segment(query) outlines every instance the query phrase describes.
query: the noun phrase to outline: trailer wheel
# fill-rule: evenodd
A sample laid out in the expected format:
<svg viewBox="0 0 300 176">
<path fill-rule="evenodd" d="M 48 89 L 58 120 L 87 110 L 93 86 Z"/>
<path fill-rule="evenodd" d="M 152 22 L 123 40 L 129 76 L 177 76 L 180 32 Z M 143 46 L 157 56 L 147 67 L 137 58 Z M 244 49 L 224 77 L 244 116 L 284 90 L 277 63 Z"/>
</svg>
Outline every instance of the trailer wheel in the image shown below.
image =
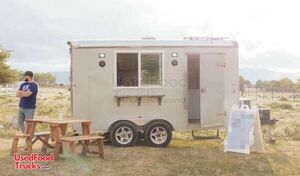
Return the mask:
<svg viewBox="0 0 300 176">
<path fill-rule="evenodd" d="M 147 144 L 154 147 L 163 147 L 167 146 L 170 142 L 172 138 L 172 127 L 167 123 L 162 121 L 158 122 L 154 122 L 147 126 L 145 132 L 145 137 L 144 135 Z"/>
<path fill-rule="evenodd" d="M 136 128 L 135 125 L 129 122 L 125 121 L 123 121 L 116 123 L 111 129 L 109 135 L 110 140 L 111 142 L 114 146 L 125 147 L 131 146 L 136 144 L 137 142 L 138 137 L 138 133 Z"/>
</svg>

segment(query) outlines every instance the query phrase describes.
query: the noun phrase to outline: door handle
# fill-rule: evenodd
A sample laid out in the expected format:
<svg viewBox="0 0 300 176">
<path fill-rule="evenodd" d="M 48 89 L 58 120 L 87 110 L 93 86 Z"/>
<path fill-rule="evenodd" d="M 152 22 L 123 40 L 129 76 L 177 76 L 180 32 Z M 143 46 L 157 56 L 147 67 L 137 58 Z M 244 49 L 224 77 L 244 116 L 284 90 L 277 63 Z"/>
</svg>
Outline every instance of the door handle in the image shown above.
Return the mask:
<svg viewBox="0 0 300 176">
<path fill-rule="evenodd" d="M 201 93 L 205 93 L 206 92 L 206 88 L 201 88 Z"/>
</svg>

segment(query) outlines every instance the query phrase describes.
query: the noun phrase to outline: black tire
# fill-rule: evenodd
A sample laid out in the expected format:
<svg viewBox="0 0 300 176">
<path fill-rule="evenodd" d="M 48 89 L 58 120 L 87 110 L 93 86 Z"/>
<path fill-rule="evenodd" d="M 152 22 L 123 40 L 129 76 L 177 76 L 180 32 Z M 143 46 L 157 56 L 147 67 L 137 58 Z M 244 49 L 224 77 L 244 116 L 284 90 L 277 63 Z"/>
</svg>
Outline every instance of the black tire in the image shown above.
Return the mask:
<svg viewBox="0 0 300 176">
<path fill-rule="evenodd" d="M 120 121 L 122 122 L 117 122 L 117 123 L 113 125 L 109 133 L 109 138 L 112 144 L 112 145 L 120 147 L 125 147 L 132 146 L 136 144 L 138 139 L 138 134 L 136 126 L 133 123 L 125 121 Z M 119 142 L 121 141 L 121 137 L 116 136 L 116 133 L 119 133 L 121 129 L 122 132 L 122 129 L 120 128 L 124 128 L 130 130 L 131 130 L 132 134 L 130 142 L 129 140 L 125 143 Z"/>
<path fill-rule="evenodd" d="M 144 137 L 147 144 L 154 147 L 163 147 L 167 146 L 170 142 L 172 138 L 172 127 L 166 122 L 162 121 L 158 121 L 150 124 L 146 127 Z M 158 142 L 160 143 L 154 142 L 155 140 L 153 136 L 151 136 L 151 131 L 156 129 L 155 128 L 157 127 L 161 129 L 165 129 L 166 135 L 167 135 L 165 139 L 165 140 Z"/>
</svg>

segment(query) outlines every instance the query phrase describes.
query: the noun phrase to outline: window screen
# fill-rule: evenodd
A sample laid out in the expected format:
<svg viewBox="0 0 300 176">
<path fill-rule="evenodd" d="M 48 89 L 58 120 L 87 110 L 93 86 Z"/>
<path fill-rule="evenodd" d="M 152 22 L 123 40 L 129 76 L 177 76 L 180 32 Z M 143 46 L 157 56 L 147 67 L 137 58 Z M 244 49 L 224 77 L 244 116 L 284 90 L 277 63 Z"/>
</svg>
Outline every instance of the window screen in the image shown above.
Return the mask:
<svg viewBox="0 0 300 176">
<path fill-rule="evenodd" d="M 141 84 L 144 85 L 161 85 L 161 54 L 155 53 L 142 53 L 141 56 Z"/>
<path fill-rule="evenodd" d="M 127 87 L 132 86 L 138 86 L 138 53 L 118 53 L 117 56 L 117 86 L 123 86 Z"/>
</svg>

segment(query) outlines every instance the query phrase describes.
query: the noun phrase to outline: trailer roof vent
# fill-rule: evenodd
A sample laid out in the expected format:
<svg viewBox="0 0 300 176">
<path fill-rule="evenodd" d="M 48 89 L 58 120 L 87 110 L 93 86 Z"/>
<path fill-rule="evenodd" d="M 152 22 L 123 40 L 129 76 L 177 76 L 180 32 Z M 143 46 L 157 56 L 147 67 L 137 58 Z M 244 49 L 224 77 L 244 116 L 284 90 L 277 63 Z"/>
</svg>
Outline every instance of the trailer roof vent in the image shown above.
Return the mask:
<svg viewBox="0 0 300 176">
<path fill-rule="evenodd" d="M 185 40 L 224 40 L 228 39 L 228 37 L 184 37 Z"/>
<path fill-rule="evenodd" d="M 156 40 L 156 38 L 152 36 L 145 36 L 141 39 L 144 40 Z"/>
</svg>

